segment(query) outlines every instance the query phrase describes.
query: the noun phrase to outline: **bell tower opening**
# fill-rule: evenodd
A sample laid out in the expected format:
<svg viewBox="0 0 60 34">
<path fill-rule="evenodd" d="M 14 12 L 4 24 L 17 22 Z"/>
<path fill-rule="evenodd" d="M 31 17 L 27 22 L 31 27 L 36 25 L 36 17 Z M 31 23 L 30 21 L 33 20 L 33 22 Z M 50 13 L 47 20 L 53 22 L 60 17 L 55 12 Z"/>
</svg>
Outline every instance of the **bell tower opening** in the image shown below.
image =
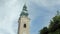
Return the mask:
<svg viewBox="0 0 60 34">
<path fill-rule="evenodd" d="M 24 24 L 24 28 L 26 28 L 26 24 Z"/>
</svg>

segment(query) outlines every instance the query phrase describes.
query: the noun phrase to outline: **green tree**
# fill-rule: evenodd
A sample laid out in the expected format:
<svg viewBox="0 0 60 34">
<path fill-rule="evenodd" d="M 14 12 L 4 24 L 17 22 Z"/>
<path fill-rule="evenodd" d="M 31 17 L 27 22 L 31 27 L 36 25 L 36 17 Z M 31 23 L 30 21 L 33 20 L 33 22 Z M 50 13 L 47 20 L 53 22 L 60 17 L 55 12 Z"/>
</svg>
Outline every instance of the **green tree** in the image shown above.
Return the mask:
<svg viewBox="0 0 60 34">
<path fill-rule="evenodd" d="M 52 20 L 50 20 L 50 23 L 48 28 L 46 27 L 44 27 L 44 28 L 40 30 L 40 34 L 60 34 L 60 15 L 58 11 L 57 10 L 57 15 L 52 18 Z"/>
<path fill-rule="evenodd" d="M 48 34 L 48 29 L 49 28 L 45 27 L 40 31 L 40 34 Z"/>
</svg>

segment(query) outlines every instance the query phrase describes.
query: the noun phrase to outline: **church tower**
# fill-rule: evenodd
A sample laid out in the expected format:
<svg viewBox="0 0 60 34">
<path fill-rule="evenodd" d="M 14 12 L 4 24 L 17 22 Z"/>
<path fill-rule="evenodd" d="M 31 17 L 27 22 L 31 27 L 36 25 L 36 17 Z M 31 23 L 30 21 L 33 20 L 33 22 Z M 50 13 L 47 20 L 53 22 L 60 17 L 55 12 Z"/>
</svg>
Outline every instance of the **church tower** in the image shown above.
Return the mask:
<svg viewBox="0 0 60 34">
<path fill-rule="evenodd" d="M 18 27 L 18 34 L 29 34 L 29 27 L 30 27 L 29 23 L 30 19 L 29 20 L 28 13 L 27 6 L 25 5 L 24 4 L 23 9 L 20 15 L 18 22 L 19 26 Z"/>
</svg>

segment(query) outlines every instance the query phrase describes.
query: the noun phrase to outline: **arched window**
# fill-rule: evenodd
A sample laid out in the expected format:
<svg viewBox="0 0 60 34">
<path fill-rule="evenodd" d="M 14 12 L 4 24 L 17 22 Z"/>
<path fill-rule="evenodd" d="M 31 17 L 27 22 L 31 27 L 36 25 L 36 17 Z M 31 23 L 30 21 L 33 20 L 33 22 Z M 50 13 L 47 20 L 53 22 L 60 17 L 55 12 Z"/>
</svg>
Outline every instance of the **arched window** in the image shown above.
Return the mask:
<svg viewBox="0 0 60 34">
<path fill-rule="evenodd" d="M 26 28 L 26 24 L 24 24 L 24 28 Z"/>
</svg>

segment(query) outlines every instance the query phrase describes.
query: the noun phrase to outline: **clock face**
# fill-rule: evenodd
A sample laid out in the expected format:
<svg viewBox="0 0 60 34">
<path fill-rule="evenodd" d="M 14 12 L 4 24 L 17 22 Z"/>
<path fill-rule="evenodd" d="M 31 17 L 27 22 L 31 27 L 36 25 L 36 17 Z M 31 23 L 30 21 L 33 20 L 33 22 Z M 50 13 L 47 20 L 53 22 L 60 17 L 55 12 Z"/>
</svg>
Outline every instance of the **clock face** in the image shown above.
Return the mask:
<svg viewBox="0 0 60 34">
<path fill-rule="evenodd" d="M 23 34 L 26 34 L 26 31 L 24 31 Z"/>
</svg>

